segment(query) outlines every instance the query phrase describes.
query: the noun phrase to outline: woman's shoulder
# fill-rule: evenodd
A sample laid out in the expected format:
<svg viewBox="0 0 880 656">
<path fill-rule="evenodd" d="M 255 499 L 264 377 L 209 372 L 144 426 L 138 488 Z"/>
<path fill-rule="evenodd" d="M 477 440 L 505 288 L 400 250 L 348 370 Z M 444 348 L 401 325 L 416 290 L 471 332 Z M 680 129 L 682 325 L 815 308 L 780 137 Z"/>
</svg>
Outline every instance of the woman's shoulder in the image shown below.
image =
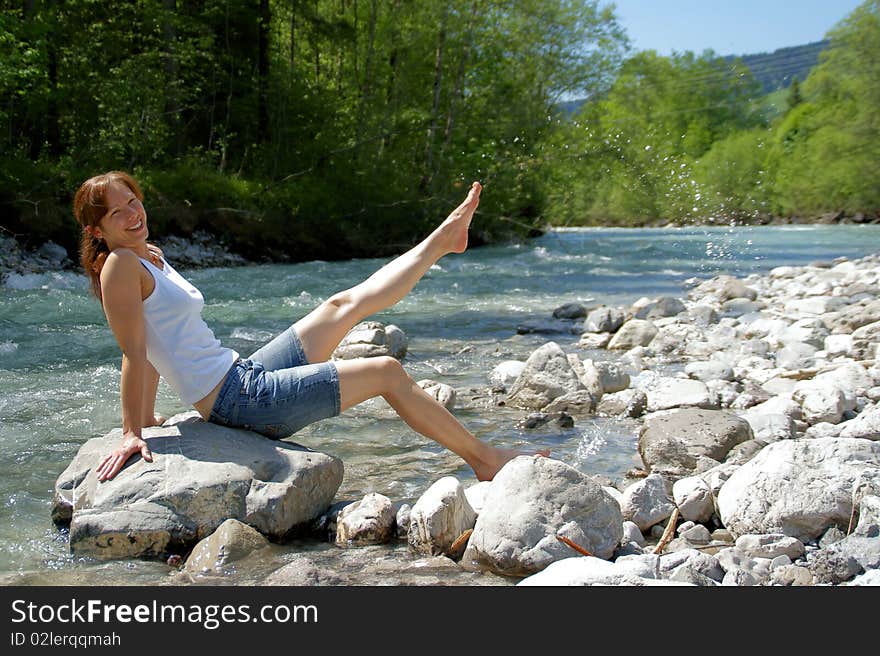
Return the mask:
<svg viewBox="0 0 880 656">
<path fill-rule="evenodd" d="M 126 248 L 117 248 L 109 253 L 102 268 L 100 276 L 102 283 L 119 280 L 131 279 L 140 275 L 140 258 L 133 250 Z"/>
</svg>

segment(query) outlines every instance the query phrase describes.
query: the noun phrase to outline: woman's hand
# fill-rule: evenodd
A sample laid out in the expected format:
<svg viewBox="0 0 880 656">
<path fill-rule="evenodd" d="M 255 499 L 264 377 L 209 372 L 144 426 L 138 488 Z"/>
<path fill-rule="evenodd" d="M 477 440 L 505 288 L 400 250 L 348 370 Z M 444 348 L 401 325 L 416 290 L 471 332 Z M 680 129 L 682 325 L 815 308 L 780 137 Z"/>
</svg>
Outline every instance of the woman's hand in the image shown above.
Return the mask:
<svg viewBox="0 0 880 656">
<path fill-rule="evenodd" d="M 132 455 L 140 452 L 145 461 L 149 462 L 153 461 L 152 454 L 145 440 L 138 436 L 132 432 L 128 432 L 123 435 L 122 445 L 103 458 L 96 470 L 99 482 L 102 482 L 113 478 Z"/>
</svg>

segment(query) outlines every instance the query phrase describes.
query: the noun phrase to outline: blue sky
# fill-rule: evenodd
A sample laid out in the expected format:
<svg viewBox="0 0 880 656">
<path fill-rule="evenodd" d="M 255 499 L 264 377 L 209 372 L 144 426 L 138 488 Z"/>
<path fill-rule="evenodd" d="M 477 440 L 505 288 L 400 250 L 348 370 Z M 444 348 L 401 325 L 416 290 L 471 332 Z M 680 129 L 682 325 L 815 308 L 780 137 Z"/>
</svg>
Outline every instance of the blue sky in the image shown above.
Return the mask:
<svg viewBox="0 0 880 656">
<path fill-rule="evenodd" d="M 619 21 L 626 30 L 635 50 L 655 49 L 662 55 L 669 55 L 673 50 L 680 51 L 691 50 L 699 53 L 710 47 L 719 55 L 771 52 L 777 48 L 803 44 L 822 39 L 827 31 L 862 3 L 858 0 L 614 0 Z"/>
</svg>

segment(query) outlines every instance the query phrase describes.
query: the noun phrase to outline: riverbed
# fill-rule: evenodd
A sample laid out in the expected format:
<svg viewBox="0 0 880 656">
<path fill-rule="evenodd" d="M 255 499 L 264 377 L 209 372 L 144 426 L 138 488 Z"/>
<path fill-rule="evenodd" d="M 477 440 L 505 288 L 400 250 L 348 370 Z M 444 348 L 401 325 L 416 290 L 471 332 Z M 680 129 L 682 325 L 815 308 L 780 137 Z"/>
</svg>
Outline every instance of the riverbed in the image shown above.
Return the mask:
<svg viewBox="0 0 880 656">
<path fill-rule="evenodd" d="M 399 326 L 410 338 L 404 366 L 417 379 L 430 378 L 451 385 L 459 391 L 458 417 L 480 438 L 500 446 L 551 449 L 554 456 L 586 473 L 618 479 L 633 465 L 637 425 L 629 420 L 601 418 L 579 419 L 571 429 L 549 424 L 533 431 L 516 427 L 526 413 L 487 402 L 475 391 L 487 388 L 489 371 L 501 360 L 525 359 L 536 347 L 552 339 L 567 351 L 602 360 L 608 353 L 577 351 L 578 333 L 523 333 L 519 328 L 549 319 L 553 309 L 565 303 L 629 305 L 643 296 L 684 295 L 682 284 L 687 278 L 769 271 L 773 267 L 860 256 L 879 250 L 880 225 L 558 230 L 526 243 L 486 247 L 442 259 L 404 301 L 374 319 Z M 0 291 L 0 457 L 0 576 L 5 583 L 156 584 L 171 582 L 171 568 L 157 561 L 100 562 L 69 556 L 65 536 L 50 523 L 53 482 L 85 441 L 119 426 L 119 351 L 84 276 L 68 271 L 5 276 Z M 360 281 L 385 262 L 379 259 L 182 270 L 203 293 L 206 301 L 204 317 L 221 341 L 246 356 L 333 293 Z M 346 474 L 336 500 L 356 499 L 369 492 L 379 492 L 398 502 L 412 503 L 433 481 L 450 473 L 469 485 L 474 476 L 458 458 L 418 435 L 376 403 L 370 402 L 303 430 L 289 439 L 343 459 Z M 169 415 L 186 410 L 164 382 L 160 387 L 156 411 Z M 300 549 L 330 551 L 330 545 L 300 543 L 277 548 L 278 564 Z M 274 566 L 272 561 L 238 574 L 240 582 L 255 582 Z"/>
</svg>

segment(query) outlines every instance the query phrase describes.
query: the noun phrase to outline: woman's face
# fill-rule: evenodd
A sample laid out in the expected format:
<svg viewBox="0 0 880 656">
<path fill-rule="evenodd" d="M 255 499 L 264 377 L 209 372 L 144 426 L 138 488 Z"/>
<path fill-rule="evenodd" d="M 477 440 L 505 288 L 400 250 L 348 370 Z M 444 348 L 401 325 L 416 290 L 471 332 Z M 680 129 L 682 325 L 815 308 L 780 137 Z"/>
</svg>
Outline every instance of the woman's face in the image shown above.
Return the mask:
<svg viewBox="0 0 880 656">
<path fill-rule="evenodd" d="M 128 186 L 119 182 L 113 182 L 108 186 L 104 199 L 105 203 L 108 209 L 93 232 L 96 237 L 105 240 L 110 250 L 120 247 L 129 247 L 146 242 L 148 235 L 146 212 L 141 202 Z"/>
</svg>

